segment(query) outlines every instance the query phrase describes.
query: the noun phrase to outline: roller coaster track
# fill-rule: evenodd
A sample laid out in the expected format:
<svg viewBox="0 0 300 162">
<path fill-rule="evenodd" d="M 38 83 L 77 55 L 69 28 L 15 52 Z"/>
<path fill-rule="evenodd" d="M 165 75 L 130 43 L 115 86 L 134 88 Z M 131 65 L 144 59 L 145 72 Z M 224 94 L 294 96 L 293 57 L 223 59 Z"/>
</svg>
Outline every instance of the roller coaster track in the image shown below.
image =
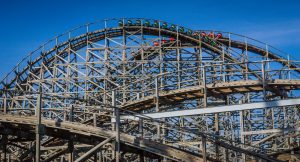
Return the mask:
<svg viewBox="0 0 300 162">
<path fill-rule="evenodd" d="M 60 139 L 66 138 L 71 135 L 76 136 L 77 140 L 81 140 L 82 137 L 86 140 L 90 141 L 85 143 L 93 144 L 93 142 L 98 140 L 103 141 L 108 138 L 115 136 L 115 132 L 104 130 L 90 126 L 80 124 L 64 122 L 58 123 L 52 120 L 43 120 L 44 130 L 46 134 L 58 138 L 62 138 Z M 136 137 L 124 134 L 121 134 L 121 141 L 126 144 L 126 147 L 133 147 L 152 153 L 156 154 L 160 156 L 165 156 L 173 160 L 178 161 L 184 160 L 185 161 L 201 161 L 200 156 L 193 155 L 175 148 L 155 142 L 151 142 L 144 139 L 134 138 Z M 6 125 L 5 129 L 10 129 L 10 131 L 14 131 L 13 129 L 20 129 L 25 132 L 29 132 L 34 135 L 35 133 L 36 118 L 32 117 L 28 117 L 24 118 L 25 117 L 7 116 L 1 116 L 1 124 L 7 123 L 11 123 L 13 124 L 12 128 L 7 127 Z"/>
<path fill-rule="evenodd" d="M 56 138 L 68 140 L 72 137 L 72 142 L 78 142 L 85 143 L 91 145 L 97 142 L 101 143 L 105 140 L 115 136 L 115 132 L 107 130 L 103 130 L 98 127 L 94 127 L 89 125 L 69 122 L 62 122 L 51 120 L 43 120 L 42 124 L 43 128 L 43 134 L 49 136 Z M 187 152 L 183 150 L 157 142 L 121 133 L 120 135 L 120 139 L 122 142 L 122 147 L 123 151 L 134 151 L 133 147 L 134 148 L 145 151 L 154 155 L 151 156 L 165 157 L 171 160 L 176 161 L 203 161 L 202 155 L 192 154 Z M 24 137 L 28 139 L 30 135 L 34 137 L 35 132 L 36 122 L 36 117 L 19 117 L 15 115 L 1 115 L 0 123 L 2 128 L 0 132 L 3 134 L 8 134 L 20 137 Z M 269 157 L 245 150 L 225 143 L 220 140 L 218 142 L 218 146 L 222 146 L 226 148 L 234 151 L 238 151 L 247 155 L 252 156 L 266 160 L 273 161 L 277 161 Z M 219 160 L 209 158 L 209 161 L 217 161 Z M 18 158 L 16 159 L 22 161 L 22 159 Z M 46 158 L 42 161 L 48 161 Z M 146 118 L 140 118 L 144 120 Z"/>
<path fill-rule="evenodd" d="M 206 85 L 207 92 L 216 97 L 224 97 L 223 95 L 235 93 L 243 93 L 259 91 L 263 91 L 264 87 L 263 86 L 263 82 L 259 81 L 231 81 L 233 82 L 222 83 L 218 83 L 210 84 Z M 161 104 L 165 104 L 176 103 L 186 100 L 190 99 L 191 100 L 197 98 L 204 98 L 204 86 L 193 86 L 186 88 L 163 92 L 162 90 L 158 96 L 161 101 L 160 105 Z M 142 109 L 146 109 L 155 106 L 155 100 L 157 96 L 155 95 L 151 95 L 144 98 L 130 102 L 125 103 L 122 107 L 128 109 L 134 110 L 136 111 Z M 264 89 L 270 91 L 277 88 L 283 90 L 300 89 L 300 81 L 296 80 L 275 80 L 264 84 L 268 87 Z"/>
<path fill-rule="evenodd" d="M 96 42 L 105 39 L 105 37 L 115 37 L 122 36 L 124 28 L 131 32 L 136 32 L 139 30 L 143 30 L 143 33 L 147 35 L 159 35 L 169 37 L 179 37 L 178 39 L 193 43 L 195 46 L 199 46 L 199 37 L 198 39 L 194 37 L 186 35 L 182 33 L 178 33 L 165 29 L 155 28 L 153 27 L 138 26 L 134 26 L 127 27 L 111 28 L 97 31 L 84 34 L 72 39 L 68 40 L 68 41 L 56 46 L 49 51 L 45 52 L 39 57 L 33 61 L 28 63 L 29 65 L 19 72 L 15 71 L 16 73 L 16 77 L 12 79 L 10 83 L 4 85 L 9 87 L 14 81 L 33 65 L 42 60 L 47 62 L 45 64 L 52 62 L 54 59 L 54 57 L 50 57 L 50 59 L 44 60 L 43 59 L 53 52 L 56 52 L 57 50 L 64 49 L 68 45 L 72 46 L 69 48 L 75 51 L 80 49 L 85 46 L 87 41 Z M 227 46 L 244 50 L 248 50 L 249 52 L 253 52 L 267 58 L 276 60 L 280 61 L 283 65 L 287 65 L 292 68 L 296 68 L 295 71 L 299 72 L 298 66 L 294 64 L 289 64 L 288 61 L 283 58 L 265 50 L 254 45 L 244 43 L 239 41 L 229 40 L 227 37 L 218 41 L 222 43 Z M 221 50 L 206 43 L 200 41 L 200 42 L 204 44 L 203 47 L 216 52 L 222 54 Z M 227 54 L 225 54 L 226 58 L 230 59 L 237 63 L 238 61 L 233 58 Z M 63 55 L 66 51 L 59 53 L 59 55 Z M 3 80 L 1 84 L 4 84 Z"/>
<path fill-rule="evenodd" d="M 277 106 L 243 109 L 243 105 L 255 105 L 258 101 L 264 103 L 281 102 L 297 97 L 300 89 L 299 69 L 299 61 L 291 60 L 291 57 L 271 46 L 247 37 L 219 31 L 218 37 L 214 31 L 194 30 L 157 20 L 145 19 L 110 19 L 80 26 L 54 38 L 41 46 L 26 57 L 1 81 L 0 89 L 0 126 L 1 160 L 30 161 L 34 160 L 49 161 L 57 160 L 80 161 L 158 161 L 162 160 L 177 161 L 249 161 L 262 159 L 268 161 L 290 160 L 296 157 L 282 158 L 280 154 L 299 148 L 298 130 L 299 104 L 284 104 Z M 139 120 L 128 118 L 120 120 L 119 112 L 126 116 L 137 116 Z M 174 116 L 156 117 L 170 112 L 178 114 Z M 240 105 L 239 109 L 226 111 L 236 104 Z M 198 110 L 208 113 L 190 113 Z M 188 115 L 177 115 L 181 112 Z M 288 134 L 288 138 L 283 137 Z"/>
</svg>

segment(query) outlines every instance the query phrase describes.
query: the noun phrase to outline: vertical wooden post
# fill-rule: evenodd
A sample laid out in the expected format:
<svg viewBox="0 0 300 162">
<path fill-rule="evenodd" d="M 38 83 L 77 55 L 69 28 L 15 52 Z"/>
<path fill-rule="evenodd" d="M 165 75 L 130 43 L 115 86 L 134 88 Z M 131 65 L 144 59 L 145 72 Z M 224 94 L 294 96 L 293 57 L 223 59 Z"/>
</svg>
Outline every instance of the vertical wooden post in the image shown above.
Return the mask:
<svg viewBox="0 0 300 162">
<path fill-rule="evenodd" d="M 74 151 L 73 139 L 70 139 L 68 142 L 69 156 L 68 154 L 69 158 L 68 156 L 68 162 L 73 162 L 74 160 L 74 155 L 73 151 Z"/>
<path fill-rule="evenodd" d="M 94 162 L 97 162 L 97 153 L 94 153 L 94 157 L 92 158 L 94 158 Z"/>
<path fill-rule="evenodd" d="M 159 110 L 159 90 L 158 79 L 156 76 L 155 81 L 155 97 L 156 111 L 157 113 Z"/>
<path fill-rule="evenodd" d="M 145 151 L 141 151 L 139 155 L 139 162 L 144 162 L 145 161 L 144 152 Z"/>
<path fill-rule="evenodd" d="M 5 162 L 7 162 L 7 136 L 5 133 L 2 137 L 3 145 L 3 157 L 4 155 L 3 160 Z"/>
<path fill-rule="evenodd" d="M 37 97 L 36 108 L 36 115 L 37 119 L 36 128 L 36 147 L 35 151 L 36 153 L 35 162 L 40 162 L 40 149 L 41 133 L 41 115 L 42 99 L 42 94 L 41 87 L 39 93 Z"/>
<path fill-rule="evenodd" d="M 206 66 L 204 66 L 203 69 L 203 94 L 204 94 L 203 98 L 204 102 L 203 103 L 204 105 L 202 106 L 207 107 L 207 94 L 206 79 Z"/>
<path fill-rule="evenodd" d="M 72 137 L 71 136 L 68 142 L 69 155 L 67 156 L 69 156 L 68 159 L 69 162 L 73 162 L 74 160 L 74 155 L 73 150 L 74 152 L 74 146 Z M 69 120 L 70 122 L 74 122 L 74 107 L 72 104 L 70 107 Z"/>
<path fill-rule="evenodd" d="M 3 102 L 4 114 L 8 113 L 7 112 L 7 99 L 5 95 Z"/>
<path fill-rule="evenodd" d="M 140 137 L 143 138 L 143 120 L 141 117 L 139 120 L 139 129 Z"/>
<path fill-rule="evenodd" d="M 66 121 L 67 121 L 67 109 L 65 109 L 64 112 L 63 120 Z"/>
<path fill-rule="evenodd" d="M 102 150 L 100 150 L 99 153 L 99 161 L 102 162 L 105 160 L 102 158 L 104 158 L 102 154 Z"/>
<path fill-rule="evenodd" d="M 229 155 L 228 148 L 225 148 L 225 161 L 228 162 L 229 162 Z"/>
<path fill-rule="evenodd" d="M 261 68 L 262 72 L 262 77 L 263 91 L 263 98 L 265 102 L 266 100 L 266 78 L 265 74 L 266 76 L 265 71 L 265 63 L 266 62 L 262 61 L 262 68 L 261 66 L 262 70 Z"/>
<path fill-rule="evenodd" d="M 217 113 L 213 116 L 215 116 L 215 133 L 216 137 L 215 138 L 215 146 L 216 160 L 219 160 L 219 148 L 218 143 L 219 129 L 219 114 Z"/>
<path fill-rule="evenodd" d="M 118 108 L 114 109 L 116 110 L 116 162 L 119 162 L 121 157 L 120 156 L 120 121 L 119 110 Z"/>
<path fill-rule="evenodd" d="M 72 104 L 70 107 L 69 117 L 69 121 L 72 122 L 74 121 L 74 107 Z"/>
<path fill-rule="evenodd" d="M 159 88 L 158 81 L 158 77 L 156 77 L 155 80 L 155 98 L 156 108 L 156 112 L 159 112 Z M 160 123 L 157 123 L 157 136 L 158 140 L 160 140 L 161 134 L 160 127 Z"/>
<path fill-rule="evenodd" d="M 202 150 L 203 162 L 207 162 L 207 158 L 206 147 L 206 138 L 203 134 L 202 139 Z"/>
<path fill-rule="evenodd" d="M 96 127 L 97 127 L 97 118 L 96 113 L 93 113 L 93 126 Z"/>
<path fill-rule="evenodd" d="M 120 121 L 119 110 L 116 106 L 116 95 L 115 91 L 112 91 L 112 105 L 114 110 L 114 114 L 115 124 L 114 123 L 115 127 L 114 130 L 116 135 L 115 148 L 115 156 L 116 162 L 119 162 L 120 160 Z"/>
<path fill-rule="evenodd" d="M 11 162 L 11 154 L 8 155 L 8 160 L 6 161 Z"/>
<path fill-rule="evenodd" d="M 243 133 L 244 131 L 244 118 L 243 114 L 244 116 L 244 111 L 243 110 L 239 112 L 240 118 L 240 133 L 241 143 L 244 145 L 242 146 L 244 149 L 245 138 Z M 246 156 L 243 152 L 242 157 L 243 161 L 245 162 L 246 160 Z"/>
</svg>

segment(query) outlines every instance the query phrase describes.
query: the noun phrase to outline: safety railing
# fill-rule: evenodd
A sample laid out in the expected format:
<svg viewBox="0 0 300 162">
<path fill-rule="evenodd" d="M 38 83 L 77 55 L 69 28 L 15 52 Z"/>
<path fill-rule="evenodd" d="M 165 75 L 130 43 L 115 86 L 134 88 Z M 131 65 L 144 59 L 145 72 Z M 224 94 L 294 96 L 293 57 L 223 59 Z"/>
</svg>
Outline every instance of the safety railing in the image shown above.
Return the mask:
<svg viewBox="0 0 300 162">
<path fill-rule="evenodd" d="M 196 87 L 204 87 L 204 84 L 208 85 L 220 83 L 227 83 L 237 81 L 243 82 L 247 85 L 247 81 L 258 81 L 267 83 L 276 80 L 299 81 L 300 78 L 298 74 L 295 69 L 281 64 L 280 61 L 274 60 L 270 60 L 266 61 L 254 62 L 230 63 L 208 63 L 203 66 L 177 71 L 158 74 L 153 76 L 130 81 L 129 81 L 127 85 L 118 87 L 113 90 L 115 90 L 125 94 L 120 102 L 128 103 L 134 101 L 141 100 L 150 96 L 155 96 L 157 93 L 162 94 L 166 94 L 178 90 L 191 88 Z M 290 61 L 289 64 L 299 63 L 300 61 Z M 248 69 L 239 68 L 242 65 L 246 65 Z M 203 76 L 206 76 L 204 81 Z M 295 83 L 291 83 L 291 85 Z"/>
</svg>

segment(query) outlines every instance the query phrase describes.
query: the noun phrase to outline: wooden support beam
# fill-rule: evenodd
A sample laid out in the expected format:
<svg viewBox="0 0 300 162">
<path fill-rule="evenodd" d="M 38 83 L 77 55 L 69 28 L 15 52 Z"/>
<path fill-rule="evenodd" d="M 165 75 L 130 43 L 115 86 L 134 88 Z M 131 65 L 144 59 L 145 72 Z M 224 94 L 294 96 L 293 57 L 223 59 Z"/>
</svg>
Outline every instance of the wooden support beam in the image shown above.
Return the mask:
<svg viewBox="0 0 300 162">
<path fill-rule="evenodd" d="M 87 160 L 89 158 L 95 154 L 95 152 L 97 152 L 101 147 L 109 142 L 115 138 L 115 136 L 108 138 L 97 145 L 83 155 L 74 161 L 75 162 L 83 162 Z"/>
</svg>

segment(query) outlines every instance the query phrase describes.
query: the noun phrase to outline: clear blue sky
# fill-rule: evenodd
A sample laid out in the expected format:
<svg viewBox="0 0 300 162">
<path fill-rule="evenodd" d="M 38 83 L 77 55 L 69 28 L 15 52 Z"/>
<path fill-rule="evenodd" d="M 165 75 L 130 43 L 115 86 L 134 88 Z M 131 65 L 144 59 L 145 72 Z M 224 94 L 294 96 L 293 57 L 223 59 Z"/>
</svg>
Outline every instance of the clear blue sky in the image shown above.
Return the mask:
<svg viewBox="0 0 300 162">
<path fill-rule="evenodd" d="M 110 0 L 106 1 L 96 0 L 15 0 L 0 0 L 0 76 L 1 78 L 22 58 L 28 53 L 36 48 L 42 43 L 58 34 L 62 33 L 73 27 L 105 18 L 126 17 L 141 17 L 159 19 L 169 22 L 179 24 L 194 29 L 210 29 L 228 31 L 249 36 L 268 43 L 285 51 L 293 55 L 300 61 L 300 0 L 287 0 L 283 1 L 279 0 L 223 0 L 225 1 L 217 0 L 181 0 L 163 1 L 149 0 L 145 1 L 141 0 Z"/>
</svg>

